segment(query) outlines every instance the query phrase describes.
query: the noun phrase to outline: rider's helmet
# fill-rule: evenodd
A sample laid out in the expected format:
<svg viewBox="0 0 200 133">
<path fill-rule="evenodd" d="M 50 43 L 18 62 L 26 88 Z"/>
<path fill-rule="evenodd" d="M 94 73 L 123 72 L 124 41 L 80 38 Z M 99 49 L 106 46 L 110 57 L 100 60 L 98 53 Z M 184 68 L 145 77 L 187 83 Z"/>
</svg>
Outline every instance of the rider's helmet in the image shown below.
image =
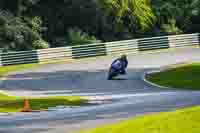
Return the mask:
<svg viewBox="0 0 200 133">
<path fill-rule="evenodd" d="M 123 60 L 127 60 L 127 58 L 126 54 L 122 54 L 124 55 L 121 55 L 121 59 Z"/>
</svg>

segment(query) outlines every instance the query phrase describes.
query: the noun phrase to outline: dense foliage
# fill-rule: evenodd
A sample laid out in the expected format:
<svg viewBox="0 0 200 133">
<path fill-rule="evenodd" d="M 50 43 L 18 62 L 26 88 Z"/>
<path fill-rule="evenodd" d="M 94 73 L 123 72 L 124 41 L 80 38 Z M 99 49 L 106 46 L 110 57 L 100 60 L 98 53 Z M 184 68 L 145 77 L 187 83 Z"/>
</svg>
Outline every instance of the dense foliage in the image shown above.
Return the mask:
<svg viewBox="0 0 200 133">
<path fill-rule="evenodd" d="M 110 41 L 134 38 L 149 36 L 186 33 L 199 32 L 200 30 L 200 9 L 199 7 L 200 1 L 198 0 L 142 0 L 67 0 L 0 0 L 0 48 L 4 48 L 6 50 L 25 50 L 61 46 L 82 44 L 106 41 Z"/>
<path fill-rule="evenodd" d="M 39 33 L 40 29 L 40 25 L 37 20 L 39 19 L 37 18 L 31 18 L 33 19 L 25 18 L 23 19 L 19 17 L 16 17 L 9 13 L 4 11 L 0 11 L 0 47 L 4 49 L 5 51 L 10 50 L 29 50 L 37 48 L 37 47 L 34 46 L 34 43 L 39 40 L 42 40 Z"/>
</svg>

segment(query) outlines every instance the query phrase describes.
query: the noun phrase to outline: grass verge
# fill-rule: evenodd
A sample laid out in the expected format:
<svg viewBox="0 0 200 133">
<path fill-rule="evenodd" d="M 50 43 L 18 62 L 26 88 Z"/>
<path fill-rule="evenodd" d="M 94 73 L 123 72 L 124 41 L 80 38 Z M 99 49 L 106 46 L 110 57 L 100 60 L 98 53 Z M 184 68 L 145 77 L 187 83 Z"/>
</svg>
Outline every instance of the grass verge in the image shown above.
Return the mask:
<svg viewBox="0 0 200 133">
<path fill-rule="evenodd" d="M 55 107 L 59 105 L 62 105 L 67 106 L 67 105 L 71 106 L 82 105 L 87 103 L 88 102 L 84 99 L 79 98 L 81 97 L 75 96 L 56 96 L 52 97 L 47 97 L 33 98 L 29 98 L 29 102 L 32 110 L 44 110 L 49 108 L 50 107 Z M 22 97 L 6 96 L 8 95 L 2 94 L 0 92 L 0 112 L 19 112 L 22 110 L 24 103 L 24 98 Z M 16 65 L 6 66 L 0 67 L 0 77 L 6 76 L 8 74 L 12 72 L 20 71 L 26 69 L 28 69 L 39 66 L 44 64 L 23 64 L 21 65 Z"/>
<path fill-rule="evenodd" d="M 156 84 L 163 86 L 174 88 L 188 89 L 193 90 L 200 90 L 200 77 L 199 79 L 200 71 L 200 63 L 193 63 L 188 65 L 176 68 L 169 70 L 168 70 L 158 73 L 151 74 L 146 76 L 147 80 L 148 80 Z"/>
<path fill-rule="evenodd" d="M 37 63 L 33 64 L 26 64 L 16 65 L 4 66 L 0 67 L 0 77 L 6 76 L 7 74 L 13 72 L 22 70 L 32 68 L 37 66 L 41 64 L 35 64 Z"/>
<path fill-rule="evenodd" d="M 145 116 L 132 119 L 119 123 L 105 126 L 94 129 L 89 131 L 84 131 L 80 133 L 199 133 L 200 131 L 200 107 L 192 107 L 194 108 L 185 109 L 173 112 L 162 113 L 150 115 Z"/>
<path fill-rule="evenodd" d="M 6 76 L 8 74 L 12 72 L 20 71 L 26 69 L 28 69 L 44 65 L 51 64 L 61 64 L 70 62 L 70 60 L 62 60 L 60 61 L 49 61 L 38 63 L 23 64 L 15 65 L 4 66 L 0 66 L 0 77 Z"/>
<path fill-rule="evenodd" d="M 45 110 L 49 108 L 50 107 L 55 107 L 60 105 L 69 106 L 78 106 L 87 104 L 87 100 L 80 98 L 82 97 L 74 96 L 54 96 L 50 97 L 45 97 L 33 98 L 29 98 L 29 102 L 32 110 Z M 8 96 L 4 94 L 0 94 L 0 112 L 20 112 L 23 108 L 24 103 L 24 99 L 25 98 L 21 97 Z"/>
</svg>

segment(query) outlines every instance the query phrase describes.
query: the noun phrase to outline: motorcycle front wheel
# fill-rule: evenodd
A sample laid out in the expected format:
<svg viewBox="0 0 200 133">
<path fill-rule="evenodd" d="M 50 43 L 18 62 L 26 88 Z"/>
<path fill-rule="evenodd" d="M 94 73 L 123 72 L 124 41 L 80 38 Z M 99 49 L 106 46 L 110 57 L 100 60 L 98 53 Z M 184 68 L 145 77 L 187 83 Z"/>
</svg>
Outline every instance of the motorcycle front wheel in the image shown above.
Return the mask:
<svg viewBox="0 0 200 133">
<path fill-rule="evenodd" d="M 110 80 L 114 79 L 112 78 L 118 75 L 118 73 L 116 72 L 117 71 L 111 68 L 108 73 L 108 78 L 106 79 Z"/>
</svg>

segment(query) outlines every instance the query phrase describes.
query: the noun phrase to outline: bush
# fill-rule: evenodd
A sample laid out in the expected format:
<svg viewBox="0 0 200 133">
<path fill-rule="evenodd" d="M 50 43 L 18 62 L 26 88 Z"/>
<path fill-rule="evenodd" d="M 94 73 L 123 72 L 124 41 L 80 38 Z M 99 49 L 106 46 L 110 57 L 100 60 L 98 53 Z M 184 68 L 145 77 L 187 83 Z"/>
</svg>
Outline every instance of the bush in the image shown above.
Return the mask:
<svg viewBox="0 0 200 133">
<path fill-rule="evenodd" d="M 31 25 L 25 20 L 19 17 L 16 17 L 11 14 L 11 13 L 3 11 L 0 11 L 0 48 L 3 48 L 4 51 L 13 51 L 30 50 L 38 48 L 48 47 L 47 46 L 43 41 L 40 45 L 34 46 L 37 40 L 41 40 L 40 33 L 39 35 L 39 30 L 35 30 L 38 29 L 40 29 L 39 26 L 41 23 L 38 18 L 37 18 L 35 21 L 33 17 L 33 22 L 36 22 Z M 38 20 L 39 24 L 37 25 L 36 26 L 37 21 L 36 20 Z"/>
<path fill-rule="evenodd" d="M 100 43 L 101 41 L 96 39 L 95 36 L 90 36 L 86 33 L 81 31 L 81 30 L 77 28 L 72 28 L 74 29 L 69 29 L 68 32 L 68 38 L 70 45 L 76 45 L 87 44 L 96 43 Z"/>
<path fill-rule="evenodd" d="M 0 39 L 1 37 L 1 42 L 5 42 L 0 46 L 4 49 L 4 51 L 14 50 L 15 51 L 26 50 L 30 50 L 34 49 L 33 44 L 34 41 L 40 39 L 40 37 L 37 33 L 32 31 L 30 28 L 21 26 L 19 25 L 20 26 L 7 25 L 9 26 L 1 27 Z"/>
<path fill-rule="evenodd" d="M 35 32 L 39 33 L 39 34 L 43 31 L 45 31 L 46 27 L 42 27 L 42 21 L 40 17 L 36 16 L 32 18 L 25 17 L 24 19 L 28 26 Z"/>
<path fill-rule="evenodd" d="M 33 47 L 36 49 L 44 49 L 49 48 L 49 44 L 45 41 L 41 39 L 39 40 L 37 40 L 33 42 Z"/>
<path fill-rule="evenodd" d="M 172 19 L 173 20 L 169 20 L 168 24 L 163 24 L 161 27 L 161 32 L 162 30 L 165 34 L 166 33 L 170 35 L 179 34 L 183 33 L 182 30 L 179 29 L 176 25 L 176 20 Z"/>
</svg>

